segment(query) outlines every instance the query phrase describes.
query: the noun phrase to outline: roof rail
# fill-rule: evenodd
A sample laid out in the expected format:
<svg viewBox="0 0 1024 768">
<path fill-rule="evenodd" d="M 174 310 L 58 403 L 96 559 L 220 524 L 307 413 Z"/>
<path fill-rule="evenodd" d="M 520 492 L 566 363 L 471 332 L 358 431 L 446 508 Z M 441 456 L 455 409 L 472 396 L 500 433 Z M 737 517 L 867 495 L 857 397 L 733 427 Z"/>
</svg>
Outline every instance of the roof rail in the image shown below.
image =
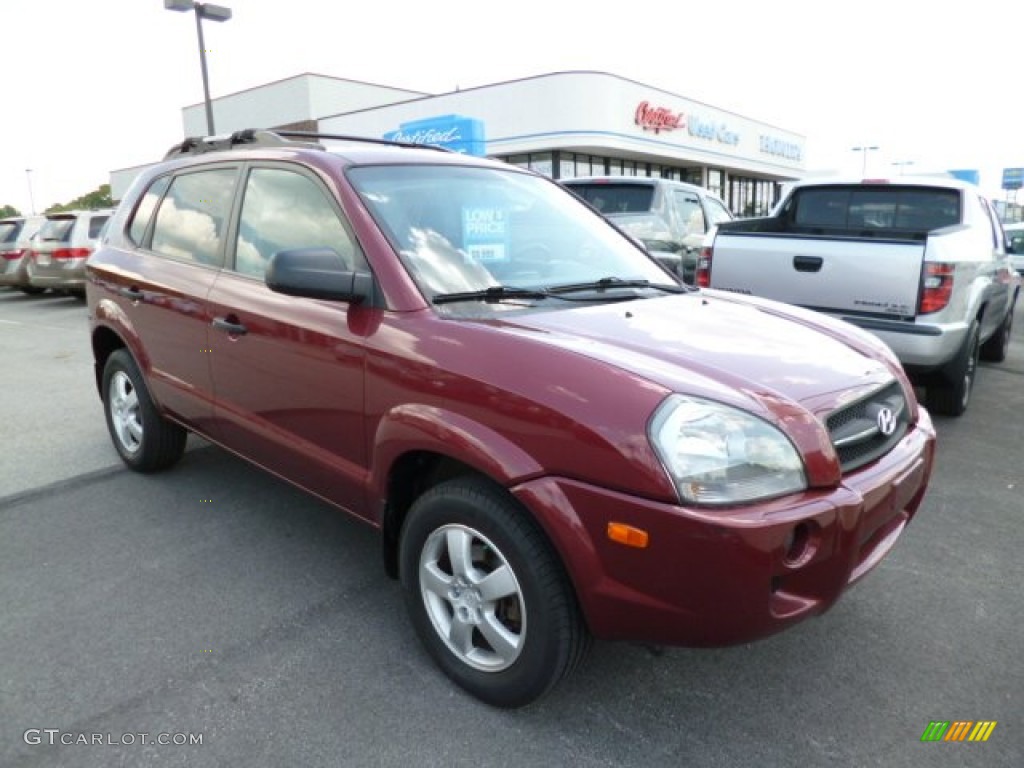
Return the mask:
<svg viewBox="0 0 1024 768">
<path fill-rule="evenodd" d="M 281 133 L 256 129 L 245 129 L 226 136 L 188 137 L 178 144 L 172 146 L 164 156 L 165 160 L 176 156 L 197 154 L 241 148 L 274 146 L 300 148 L 324 148 L 315 142 L 302 142 L 290 141 Z"/>
<path fill-rule="evenodd" d="M 322 139 L 348 141 L 358 143 L 365 143 L 419 149 L 427 149 L 450 153 L 454 151 L 442 146 L 398 141 L 380 138 L 338 134 L 285 130 L 275 131 L 278 136 L 289 138 L 310 139 Z"/>
<path fill-rule="evenodd" d="M 393 141 L 387 139 L 348 135 L 286 130 L 277 131 L 254 129 L 246 129 L 224 136 L 188 137 L 178 144 L 173 145 L 164 156 L 165 160 L 178 156 L 200 154 L 213 151 L 221 151 L 239 148 L 262 147 L 283 147 L 325 149 L 317 140 L 324 139 L 421 149 L 429 149 L 445 152 L 453 152 L 446 148 L 432 145 Z"/>
</svg>

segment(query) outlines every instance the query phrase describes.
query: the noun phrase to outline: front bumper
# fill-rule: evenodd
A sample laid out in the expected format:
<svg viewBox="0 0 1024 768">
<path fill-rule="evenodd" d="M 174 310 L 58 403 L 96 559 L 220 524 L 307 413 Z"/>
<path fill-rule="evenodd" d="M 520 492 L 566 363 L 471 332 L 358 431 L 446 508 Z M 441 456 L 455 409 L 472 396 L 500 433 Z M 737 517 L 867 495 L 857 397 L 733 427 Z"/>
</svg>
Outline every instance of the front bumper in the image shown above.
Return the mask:
<svg viewBox="0 0 1024 768">
<path fill-rule="evenodd" d="M 933 466 L 935 435 L 928 413 L 921 408 L 919 421 L 889 454 L 847 476 L 837 489 L 812 491 L 755 505 L 718 510 L 689 508 L 643 499 L 565 478 L 544 477 L 513 488 L 515 495 L 536 513 L 564 560 L 592 634 L 603 639 L 687 646 L 720 646 L 745 642 L 769 635 L 828 609 L 848 586 L 860 579 L 888 553 L 921 503 Z M 625 523 L 649 532 L 649 545 L 642 550 L 611 542 L 606 533 L 609 522 Z"/>
</svg>

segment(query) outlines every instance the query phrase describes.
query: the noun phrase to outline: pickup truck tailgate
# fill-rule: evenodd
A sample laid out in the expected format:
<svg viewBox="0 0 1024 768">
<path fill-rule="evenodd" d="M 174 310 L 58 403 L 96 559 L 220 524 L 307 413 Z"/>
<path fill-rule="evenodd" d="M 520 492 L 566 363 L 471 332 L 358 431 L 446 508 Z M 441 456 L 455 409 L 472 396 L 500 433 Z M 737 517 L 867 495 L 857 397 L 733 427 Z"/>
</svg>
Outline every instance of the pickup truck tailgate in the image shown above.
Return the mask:
<svg viewBox="0 0 1024 768">
<path fill-rule="evenodd" d="M 912 319 L 916 313 L 925 243 L 900 241 L 852 238 L 843 239 L 800 236 L 775 237 L 758 233 L 736 233 L 723 231 L 715 238 L 711 263 L 711 287 L 751 295 L 759 296 L 822 311 Z"/>
</svg>

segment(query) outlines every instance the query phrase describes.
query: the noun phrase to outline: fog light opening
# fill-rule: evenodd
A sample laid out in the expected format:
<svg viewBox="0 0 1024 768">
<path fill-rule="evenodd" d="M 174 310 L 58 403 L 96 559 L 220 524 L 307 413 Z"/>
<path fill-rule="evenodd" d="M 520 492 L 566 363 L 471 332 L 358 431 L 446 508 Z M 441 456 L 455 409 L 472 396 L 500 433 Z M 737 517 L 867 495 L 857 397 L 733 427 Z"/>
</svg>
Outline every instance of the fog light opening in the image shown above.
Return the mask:
<svg viewBox="0 0 1024 768">
<path fill-rule="evenodd" d="M 787 566 L 796 566 L 806 560 L 810 553 L 811 532 L 809 524 L 803 522 L 798 524 L 790 531 L 785 539 L 783 561 Z"/>
</svg>

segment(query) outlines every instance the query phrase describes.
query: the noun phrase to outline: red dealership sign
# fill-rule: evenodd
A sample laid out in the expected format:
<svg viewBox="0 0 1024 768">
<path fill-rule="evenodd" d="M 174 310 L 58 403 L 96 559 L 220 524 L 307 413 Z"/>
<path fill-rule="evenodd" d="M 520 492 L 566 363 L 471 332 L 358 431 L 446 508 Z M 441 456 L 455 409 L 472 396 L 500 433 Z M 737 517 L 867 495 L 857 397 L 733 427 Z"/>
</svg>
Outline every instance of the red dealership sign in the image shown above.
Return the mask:
<svg viewBox="0 0 1024 768">
<path fill-rule="evenodd" d="M 653 107 L 646 100 L 636 106 L 635 115 L 635 123 L 644 129 L 656 132 L 686 128 L 686 117 L 684 112 L 675 112 L 663 107 Z"/>
</svg>

